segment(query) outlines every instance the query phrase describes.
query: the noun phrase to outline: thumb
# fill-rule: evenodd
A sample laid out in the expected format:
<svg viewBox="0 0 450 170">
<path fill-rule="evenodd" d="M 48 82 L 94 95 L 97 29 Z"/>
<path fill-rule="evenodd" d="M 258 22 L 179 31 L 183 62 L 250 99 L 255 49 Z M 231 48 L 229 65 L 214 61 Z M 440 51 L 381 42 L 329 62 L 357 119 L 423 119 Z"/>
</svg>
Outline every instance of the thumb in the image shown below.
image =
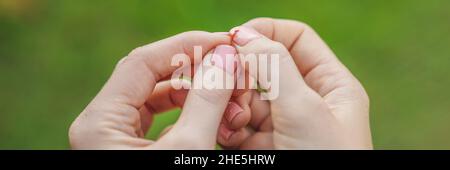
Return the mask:
<svg viewBox="0 0 450 170">
<path fill-rule="evenodd" d="M 233 41 L 237 46 L 238 52 L 244 58 L 241 58 L 241 62 L 244 68 L 249 71 L 250 76 L 256 77 L 258 82 L 261 87 L 269 92 L 276 92 L 272 99 L 274 103 L 284 105 L 288 104 L 297 105 L 298 101 L 309 103 L 316 103 L 321 101 L 320 96 L 311 89 L 306 83 L 294 62 L 287 48 L 277 41 L 273 41 L 255 31 L 251 28 L 241 26 L 230 30 L 233 35 Z M 256 64 L 258 68 L 252 67 L 247 68 L 244 64 L 248 63 L 254 55 L 257 59 Z M 265 58 L 267 63 L 261 62 Z M 270 79 L 264 77 L 270 75 Z"/>
<path fill-rule="evenodd" d="M 159 145 L 165 145 L 162 147 L 174 148 L 207 149 L 214 149 L 216 142 L 217 132 L 224 112 L 232 95 L 235 83 L 235 73 L 237 65 L 236 51 L 234 47 L 227 45 L 218 45 L 212 54 L 208 54 L 204 59 L 194 76 L 192 87 L 188 94 L 181 114 L 178 120 L 171 130 L 158 141 Z"/>
</svg>

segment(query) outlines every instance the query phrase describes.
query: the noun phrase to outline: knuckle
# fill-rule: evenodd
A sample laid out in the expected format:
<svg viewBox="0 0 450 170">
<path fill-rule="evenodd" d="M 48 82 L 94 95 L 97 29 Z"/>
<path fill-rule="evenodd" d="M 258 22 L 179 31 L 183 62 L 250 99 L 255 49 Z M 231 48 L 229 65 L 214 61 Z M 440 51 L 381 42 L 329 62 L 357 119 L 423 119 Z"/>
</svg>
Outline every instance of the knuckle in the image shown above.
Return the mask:
<svg viewBox="0 0 450 170">
<path fill-rule="evenodd" d="M 119 60 L 116 64 L 116 68 L 123 65 L 133 65 L 145 63 L 146 58 L 145 55 L 146 54 L 149 56 L 153 55 L 148 50 L 147 52 L 143 51 L 146 49 L 143 47 L 138 47 L 134 49 L 128 54 L 128 55 Z"/>
<path fill-rule="evenodd" d="M 270 50 L 279 52 L 280 51 L 285 51 L 286 49 L 286 48 L 282 43 L 275 41 L 271 44 L 270 49 Z"/>
<path fill-rule="evenodd" d="M 276 19 L 269 17 L 258 17 L 253 19 L 252 19 L 248 22 L 253 22 L 257 23 L 262 22 L 272 22 Z"/>
<path fill-rule="evenodd" d="M 192 55 L 194 55 L 194 50 L 193 46 L 197 45 L 201 45 L 197 41 L 196 43 L 197 39 L 210 38 L 211 33 L 205 31 L 193 30 L 194 31 L 189 31 L 181 33 L 175 36 L 175 38 L 179 40 L 180 43 L 181 41 L 181 45 L 180 45 L 183 50 L 184 53 L 191 56 Z"/>
<path fill-rule="evenodd" d="M 302 28 L 307 28 L 305 27 L 312 28 L 306 23 L 301 21 L 295 20 L 286 20 L 290 22 L 291 22 L 297 26 L 297 27 Z"/>
<path fill-rule="evenodd" d="M 292 22 L 293 26 L 298 30 L 301 30 L 301 32 L 307 31 L 311 31 L 314 32 L 314 30 L 312 26 L 311 26 L 307 23 L 301 21 L 293 20 L 289 20 L 287 21 Z"/>
<path fill-rule="evenodd" d="M 313 27 L 306 23 L 301 22 L 297 21 L 297 23 L 298 27 L 304 31 L 308 30 L 313 31 L 314 31 Z"/>
<path fill-rule="evenodd" d="M 128 55 L 129 56 L 139 56 L 143 54 L 144 52 L 144 48 L 142 47 L 138 47 L 132 50 L 131 51 Z"/>
<path fill-rule="evenodd" d="M 276 25 L 275 23 L 281 22 L 286 23 L 295 27 L 302 30 L 313 30 L 313 28 L 307 23 L 301 21 L 288 19 L 282 19 L 266 17 L 260 17 L 249 20 L 249 23 L 270 23 Z"/>
</svg>

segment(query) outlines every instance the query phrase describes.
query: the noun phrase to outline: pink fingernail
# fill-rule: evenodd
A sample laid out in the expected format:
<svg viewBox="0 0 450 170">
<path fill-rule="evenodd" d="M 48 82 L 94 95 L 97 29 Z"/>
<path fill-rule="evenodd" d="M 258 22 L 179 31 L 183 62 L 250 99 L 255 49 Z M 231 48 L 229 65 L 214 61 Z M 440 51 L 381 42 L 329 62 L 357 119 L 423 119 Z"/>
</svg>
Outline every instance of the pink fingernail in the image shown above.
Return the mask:
<svg viewBox="0 0 450 170">
<path fill-rule="evenodd" d="M 234 118 L 239 114 L 244 111 L 237 103 L 233 102 L 229 102 L 227 107 L 226 114 L 226 118 L 229 123 L 231 123 Z"/>
<path fill-rule="evenodd" d="M 249 41 L 262 37 L 262 35 L 253 29 L 248 27 L 243 26 L 239 26 L 232 29 L 231 29 L 230 33 L 232 36 L 233 41 L 237 44 L 237 45 L 242 46 L 246 45 Z"/>
<path fill-rule="evenodd" d="M 214 62 L 214 65 L 220 68 L 229 73 L 234 74 L 234 73 L 236 69 L 235 63 L 236 59 L 235 55 L 237 53 L 235 48 L 229 45 L 220 45 L 216 47 L 213 55 L 211 60 Z"/>
<path fill-rule="evenodd" d="M 219 133 L 222 138 L 226 140 L 228 140 L 234 132 L 234 131 L 231 130 L 226 127 L 226 125 L 222 123 L 219 128 Z"/>
</svg>

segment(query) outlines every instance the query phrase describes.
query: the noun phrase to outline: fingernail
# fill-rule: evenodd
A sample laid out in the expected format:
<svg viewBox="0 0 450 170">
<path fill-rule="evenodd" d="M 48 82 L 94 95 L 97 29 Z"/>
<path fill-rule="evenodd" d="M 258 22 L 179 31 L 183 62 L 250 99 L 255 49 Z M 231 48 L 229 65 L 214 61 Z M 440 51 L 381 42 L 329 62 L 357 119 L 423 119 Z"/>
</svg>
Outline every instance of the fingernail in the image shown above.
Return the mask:
<svg viewBox="0 0 450 170">
<path fill-rule="evenodd" d="M 234 132 L 234 131 L 231 130 L 226 127 L 226 125 L 222 123 L 219 128 L 219 133 L 222 138 L 226 140 L 228 140 Z"/>
<path fill-rule="evenodd" d="M 213 55 L 211 60 L 214 62 L 214 65 L 220 68 L 229 73 L 234 74 L 234 73 L 236 69 L 235 62 L 236 58 L 235 57 L 236 53 L 236 49 L 233 47 L 229 45 L 220 45 L 216 47 Z"/>
<path fill-rule="evenodd" d="M 260 38 L 262 35 L 253 29 L 248 27 L 240 26 L 232 29 L 231 29 L 230 33 L 234 42 L 238 45 L 240 46 L 244 46 L 245 45 L 250 41 L 257 38 Z"/>
<path fill-rule="evenodd" d="M 227 107 L 226 118 L 229 123 L 231 123 L 234 118 L 242 112 L 244 111 L 237 103 L 233 102 L 229 102 Z"/>
</svg>

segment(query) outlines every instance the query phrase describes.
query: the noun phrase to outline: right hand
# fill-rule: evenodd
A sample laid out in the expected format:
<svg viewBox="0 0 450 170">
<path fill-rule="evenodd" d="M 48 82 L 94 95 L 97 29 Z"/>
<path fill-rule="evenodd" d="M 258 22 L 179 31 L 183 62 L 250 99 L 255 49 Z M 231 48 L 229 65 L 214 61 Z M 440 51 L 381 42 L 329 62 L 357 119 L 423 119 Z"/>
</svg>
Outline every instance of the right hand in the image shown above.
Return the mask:
<svg viewBox="0 0 450 170">
<path fill-rule="evenodd" d="M 252 119 L 266 120 L 254 127 L 255 131 L 249 131 L 245 141 L 239 144 L 239 148 L 244 149 L 372 149 L 369 121 L 369 99 L 362 85 L 340 61 L 320 37 L 307 25 L 296 21 L 264 18 L 258 18 L 250 21 L 243 25 L 232 30 L 231 34 L 236 33 L 233 40 L 239 53 L 245 55 L 250 53 L 259 54 L 280 54 L 279 97 L 270 101 L 258 101 L 260 108 L 267 108 L 263 115 L 252 115 Z"/>
</svg>

